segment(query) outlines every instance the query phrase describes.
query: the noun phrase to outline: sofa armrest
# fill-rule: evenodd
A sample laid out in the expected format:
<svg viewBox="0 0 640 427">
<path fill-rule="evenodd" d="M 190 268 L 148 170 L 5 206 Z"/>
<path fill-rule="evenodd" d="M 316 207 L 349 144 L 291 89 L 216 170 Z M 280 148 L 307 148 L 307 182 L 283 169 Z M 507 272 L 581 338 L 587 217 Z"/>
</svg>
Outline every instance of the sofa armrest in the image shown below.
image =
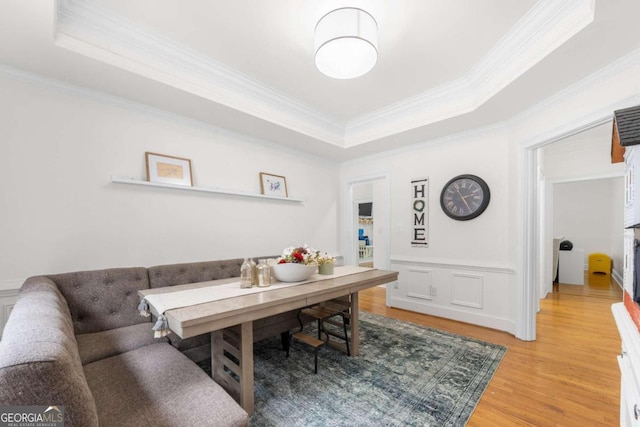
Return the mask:
<svg viewBox="0 0 640 427">
<path fill-rule="evenodd" d="M 86 381 L 79 356 L 69 309 L 65 300 L 55 284 L 47 278 L 35 277 L 27 280 L 21 289 L 19 296 L 6 325 L 0 345 L 0 402 L 5 405 L 60 405 L 65 407 L 65 425 L 74 426 L 97 426 L 98 422 L 94 400 Z"/>
</svg>

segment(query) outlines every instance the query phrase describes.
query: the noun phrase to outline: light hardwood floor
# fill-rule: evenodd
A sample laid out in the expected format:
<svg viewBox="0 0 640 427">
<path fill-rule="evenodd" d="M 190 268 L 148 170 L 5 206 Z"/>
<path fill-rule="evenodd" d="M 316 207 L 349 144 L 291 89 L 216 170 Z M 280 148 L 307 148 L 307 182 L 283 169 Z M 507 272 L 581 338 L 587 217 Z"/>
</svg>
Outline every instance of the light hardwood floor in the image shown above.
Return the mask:
<svg viewBox="0 0 640 427">
<path fill-rule="evenodd" d="M 620 375 L 616 359 L 620 351 L 621 343 L 610 309 L 611 304 L 622 300 L 622 290 L 607 276 L 585 274 L 585 286 L 563 285 L 554 286 L 554 292 L 540 302 L 540 311 L 537 316 L 537 340 L 532 342 L 522 341 L 507 333 L 459 322 L 387 307 L 385 303 L 385 289 L 379 287 L 360 292 L 360 309 L 367 311 L 506 346 L 508 350 L 504 358 L 467 425 L 472 426 L 619 426 Z"/>
</svg>

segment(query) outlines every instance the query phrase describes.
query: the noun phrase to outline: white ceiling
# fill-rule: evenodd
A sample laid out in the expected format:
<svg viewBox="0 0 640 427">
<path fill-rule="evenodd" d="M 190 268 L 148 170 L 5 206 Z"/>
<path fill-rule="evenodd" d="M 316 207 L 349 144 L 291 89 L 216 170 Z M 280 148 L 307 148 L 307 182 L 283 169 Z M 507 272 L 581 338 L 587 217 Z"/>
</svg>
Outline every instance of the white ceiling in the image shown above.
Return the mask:
<svg viewBox="0 0 640 427">
<path fill-rule="evenodd" d="M 341 160 L 501 122 L 635 50 L 640 49 L 640 0 L 417 0 L 387 1 L 215 0 L 60 0 L 56 3 L 37 0 L 4 0 L 0 5 L 0 73 L 20 74 L 17 69 L 146 105 L 336 160 Z M 379 61 L 370 73 L 354 80 L 334 80 L 320 74 L 313 65 L 313 29 L 318 19 L 328 11 L 344 5 L 364 8 L 376 18 L 379 26 Z"/>
</svg>

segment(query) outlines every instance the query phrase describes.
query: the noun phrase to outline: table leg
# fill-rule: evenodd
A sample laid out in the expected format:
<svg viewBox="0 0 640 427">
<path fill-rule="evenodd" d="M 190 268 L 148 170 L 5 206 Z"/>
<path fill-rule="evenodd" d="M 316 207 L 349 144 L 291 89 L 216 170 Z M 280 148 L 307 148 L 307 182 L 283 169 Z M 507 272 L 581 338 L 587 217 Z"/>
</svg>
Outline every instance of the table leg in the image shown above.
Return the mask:
<svg viewBox="0 0 640 427">
<path fill-rule="evenodd" d="M 253 351 L 253 326 L 251 320 L 250 322 L 241 323 L 241 348 L 240 363 L 241 367 L 240 384 L 240 405 L 250 414 L 252 414 L 254 410 L 254 394 Z"/>
<path fill-rule="evenodd" d="M 356 292 L 351 294 L 351 306 L 350 331 L 351 335 L 350 348 L 350 352 L 351 356 L 357 356 L 359 352 L 359 311 L 358 292 Z"/>
<path fill-rule="evenodd" d="M 212 378 L 222 387 L 251 415 L 254 410 L 254 386 L 253 363 L 253 327 L 252 322 L 244 322 L 238 327 L 215 331 L 211 332 L 211 348 Z M 231 375 L 230 372 L 236 375 Z"/>
</svg>

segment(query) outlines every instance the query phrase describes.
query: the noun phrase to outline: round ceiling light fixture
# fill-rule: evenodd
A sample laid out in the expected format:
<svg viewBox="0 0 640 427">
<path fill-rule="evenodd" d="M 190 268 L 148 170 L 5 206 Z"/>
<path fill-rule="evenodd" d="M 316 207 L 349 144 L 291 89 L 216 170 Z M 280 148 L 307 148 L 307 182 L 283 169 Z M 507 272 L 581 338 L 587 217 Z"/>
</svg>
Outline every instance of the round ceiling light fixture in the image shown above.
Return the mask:
<svg viewBox="0 0 640 427">
<path fill-rule="evenodd" d="M 315 29 L 315 59 L 316 67 L 324 74 L 335 79 L 350 79 L 364 75 L 372 69 L 377 61 L 377 52 L 378 30 L 377 23 L 371 14 L 359 8 L 346 7 L 334 10 L 323 16 L 318 22 Z"/>
</svg>

